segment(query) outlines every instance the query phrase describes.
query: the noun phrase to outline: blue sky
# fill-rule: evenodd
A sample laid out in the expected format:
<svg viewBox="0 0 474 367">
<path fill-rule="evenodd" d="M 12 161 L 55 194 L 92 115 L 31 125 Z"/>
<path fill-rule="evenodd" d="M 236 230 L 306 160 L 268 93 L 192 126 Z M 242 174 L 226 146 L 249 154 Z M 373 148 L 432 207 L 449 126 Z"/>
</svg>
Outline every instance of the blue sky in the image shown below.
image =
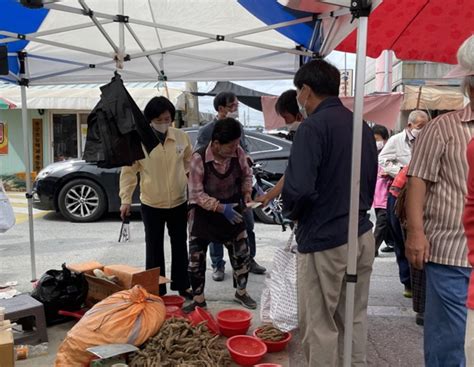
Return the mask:
<svg viewBox="0 0 474 367">
<path fill-rule="evenodd" d="M 271 94 L 278 95 L 288 89 L 294 88 L 292 80 L 264 80 L 262 81 L 233 81 L 233 82 L 252 89 Z M 241 122 L 248 122 L 248 126 L 263 126 L 263 117 L 262 113 L 246 106 L 241 103 L 239 109 L 239 113 Z M 346 69 L 355 69 L 355 55 L 353 54 L 339 52 L 335 51 L 330 54 L 327 59 L 340 69 L 344 69 L 346 65 Z M 212 103 L 214 97 L 199 97 L 199 106 L 200 112 L 204 112 L 215 113 Z M 210 91 L 214 86 L 215 82 L 201 82 L 197 85 L 200 91 Z M 168 83 L 169 87 L 184 89 L 184 83 L 172 82 Z"/>
</svg>

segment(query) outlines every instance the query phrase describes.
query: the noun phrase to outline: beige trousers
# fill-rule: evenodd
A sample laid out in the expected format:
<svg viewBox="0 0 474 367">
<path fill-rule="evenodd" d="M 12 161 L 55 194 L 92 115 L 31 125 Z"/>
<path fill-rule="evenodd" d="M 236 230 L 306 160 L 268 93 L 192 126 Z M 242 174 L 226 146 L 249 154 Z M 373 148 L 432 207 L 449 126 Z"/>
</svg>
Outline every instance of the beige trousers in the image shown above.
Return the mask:
<svg viewBox="0 0 474 367">
<path fill-rule="evenodd" d="M 474 309 L 468 309 L 467 314 L 466 332 L 465 337 L 465 348 L 466 362 L 466 366 L 474 366 Z"/>
<path fill-rule="evenodd" d="M 329 250 L 305 254 L 298 254 L 298 291 L 299 323 L 305 357 L 310 367 L 330 367 L 343 366 L 343 350 L 346 290 L 345 274 L 347 265 L 347 256 L 348 246 L 346 244 Z M 358 279 L 355 290 L 352 354 L 352 366 L 366 366 L 367 316 L 367 309 L 370 278 L 374 257 L 374 238 L 371 230 L 358 238 L 359 244 L 357 260 L 357 271 Z"/>
</svg>

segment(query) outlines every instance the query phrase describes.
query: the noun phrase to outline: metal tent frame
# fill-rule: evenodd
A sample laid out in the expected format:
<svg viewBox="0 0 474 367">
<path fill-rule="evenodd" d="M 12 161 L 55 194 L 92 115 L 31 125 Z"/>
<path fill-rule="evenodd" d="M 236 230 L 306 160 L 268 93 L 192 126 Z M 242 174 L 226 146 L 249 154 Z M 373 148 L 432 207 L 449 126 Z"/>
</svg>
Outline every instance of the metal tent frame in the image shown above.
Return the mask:
<svg viewBox="0 0 474 367">
<path fill-rule="evenodd" d="M 319 0 L 323 3 L 340 6 L 339 10 L 324 14 L 317 14 L 313 16 L 228 34 L 217 35 L 128 17 L 124 11 L 124 0 L 118 0 L 119 15 L 96 12 L 87 5 L 86 0 L 78 0 L 81 9 L 56 3 L 47 3 L 43 7 L 53 10 L 90 17 L 90 22 L 27 34 L 0 31 L 0 35 L 8 37 L 0 40 L 2 44 L 23 40 L 39 43 L 106 58 L 107 61 L 91 64 L 56 57 L 29 55 L 24 52 L 18 52 L 20 72 L 18 76 L 10 72 L 8 81 L 15 81 L 21 86 L 22 120 L 26 173 L 26 196 L 28 200 L 28 217 L 29 223 L 32 279 L 36 280 L 36 270 L 33 215 L 30 151 L 28 141 L 27 97 L 26 87 L 30 85 L 48 84 L 46 80 L 53 76 L 68 74 L 91 68 L 101 69 L 112 72 L 119 69 L 131 79 L 147 77 L 139 72 L 130 72 L 122 68 L 125 62 L 139 58 L 147 58 L 158 76 L 159 80 L 167 80 L 163 65 L 158 65 L 151 59 L 151 55 L 166 54 L 212 62 L 216 64 L 213 69 L 236 65 L 251 69 L 262 69 L 251 62 L 280 53 L 287 53 L 308 58 L 320 56 L 313 51 L 296 48 L 290 49 L 240 39 L 240 37 L 285 27 L 296 24 L 332 18 L 332 24 L 322 44 L 325 50 L 327 40 L 334 31 L 336 21 L 339 17 L 352 14 L 357 23 L 357 53 L 353 136 L 352 157 L 351 192 L 348 240 L 346 316 L 346 324 L 344 340 L 344 366 L 351 366 L 352 337 L 353 331 L 352 327 L 355 287 L 357 280 L 358 226 L 360 180 L 363 100 L 365 75 L 368 13 L 358 12 L 356 8 L 367 5 L 368 0 Z M 213 42 L 227 42 L 265 49 L 272 52 L 262 56 L 238 60 L 228 60 L 194 56 L 183 52 L 184 49 Z M 146 50 L 131 25 L 137 25 L 189 34 L 203 39 L 169 47 L 161 47 L 151 50 Z M 42 36 L 83 29 L 96 26 L 113 51 L 113 58 L 110 53 L 49 40 L 41 39 Z M 71 69 L 31 77 L 28 66 L 28 57 L 70 65 Z M 126 29 L 143 51 L 132 54 L 126 54 L 125 35 Z M 103 26 L 117 21 L 119 28 L 119 41 L 118 46 Z M 180 76 L 184 78 L 211 69 L 207 68 Z M 289 73 L 278 70 L 271 70 L 287 77 Z M 10 53 L 9 56 L 18 56 Z"/>
</svg>

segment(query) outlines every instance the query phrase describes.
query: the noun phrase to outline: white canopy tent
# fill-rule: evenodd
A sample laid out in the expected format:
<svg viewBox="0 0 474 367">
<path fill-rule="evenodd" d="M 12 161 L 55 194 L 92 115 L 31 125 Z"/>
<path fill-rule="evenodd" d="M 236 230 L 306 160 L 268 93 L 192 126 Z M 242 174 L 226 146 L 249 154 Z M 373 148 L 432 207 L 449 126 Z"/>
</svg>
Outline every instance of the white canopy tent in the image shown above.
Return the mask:
<svg viewBox="0 0 474 367">
<path fill-rule="evenodd" d="M 358 25 L 354 117 L 352 180 L 349 227 L 345 348 L 344 366 L 350 366 L 352 341 L 353 302 L 356 278 L 357 241 L 362 130 L 362 120 L 367 34 L 367 13 L 353 21 L 350 6 L 356 9 L 367 1 L 359 0 L 321 0 L 314 3 L 330 4 L 329 12 L 272 25 L 266 25 L 250 14 L 234 0 L 148 0 L 66 0 L 59 2 L 45 1 L 44 7 L 50 10 L 38 30 L 27 35 L 20 30 L 4 30 L 0 24 L 0 34 L 7 37 L 0 40 L 0 44 L 14 43 L 20 39 L 29 41 L 19 58 L 19 72 L 12 70 L 6 80 L 21 84 L 21 98 L 26 171 L 30 173 L 26 89 L 27 85 L 107 82 L 118 67 L 125 81 L 187 80 L 250 80 L 291 78 L 299 66 L 299 56 L 315 57 L 315 53 L 300 48 L 274 30 L 294 24 L 322 19 L 320 56 L 325 56 Z M 35 256 L 30 175 L 26 174 L 29 216 L 32 278 L 36 278 Z M 372 8 L 382 1 L 374 0 Z M 15 52 L 8 56 L 18 56 Z"/>
<path fill-rule="evenodd" d="M 56 3 L 48 3 L 44 6 L 50 10 L 36 33 L 23 35 L 30 42 L 25 49 L 28 56 L 28 69 L 30 85 L 41 84 L 92 83 L 109 80 L 118 60 L 124 60 L 122 72 L 124 81 L 154 81 L 159 77 L 174 81 L 272 79 L 291 78 L 299 65 L 298 56 L 311 56 L 312 52 L 296 50 L 294 43 L 273 29 L 290 24 L 270 26 L 265 25 L 233 0 L 206 1 L 184 0 L 151 1 L 143 0 L 130 1 L 118 0 L 66 0 Z M 19 33 L 0 30 L 0 34 L 11 38 L 2 40 L 3 43 L 18 41 Z M 312 21 L 312 16 L 292 22 L 297 23 Z M 116 14 L 125 14 L 121 18 Z"/>
</svg>

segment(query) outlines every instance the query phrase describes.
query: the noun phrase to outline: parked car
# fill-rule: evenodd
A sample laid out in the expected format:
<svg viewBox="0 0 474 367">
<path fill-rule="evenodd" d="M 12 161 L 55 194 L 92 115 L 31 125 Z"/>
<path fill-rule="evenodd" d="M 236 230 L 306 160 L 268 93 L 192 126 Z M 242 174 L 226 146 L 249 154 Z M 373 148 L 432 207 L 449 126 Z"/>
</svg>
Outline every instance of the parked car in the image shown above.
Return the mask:
<svg viewBox="0 0 474 367">
<path fill-rule="evenodd" d="M 105 169 L 97 167 L 97 165 L 80 160 L 70 160 L 51 164 L 46 167 L 38 174 L 33 187 L 33 207 L 42 210 L 54 210 L 61 213 L 68 221 L 83 222 L 90 222 L 98 220 L 107 212 L 118 212 L 120 207 L 119 184 L 120 168 Z M 274 184 L 284 174 L 291 147 L 291 142 L 255 131 L 246 131 L 251 156 L 265 172 L 267 181 Z M 273 223 L 272 213 L 267 209 L 256 208 L 254 213 L 261 220 L 267 223 Z M 133 197 L 132 211 L 139 211 L 140 206 L 138 184 Z M 198 129 L 194 128 L 185 129 L 194 144 L 197 137 Z"/>
</svg>

